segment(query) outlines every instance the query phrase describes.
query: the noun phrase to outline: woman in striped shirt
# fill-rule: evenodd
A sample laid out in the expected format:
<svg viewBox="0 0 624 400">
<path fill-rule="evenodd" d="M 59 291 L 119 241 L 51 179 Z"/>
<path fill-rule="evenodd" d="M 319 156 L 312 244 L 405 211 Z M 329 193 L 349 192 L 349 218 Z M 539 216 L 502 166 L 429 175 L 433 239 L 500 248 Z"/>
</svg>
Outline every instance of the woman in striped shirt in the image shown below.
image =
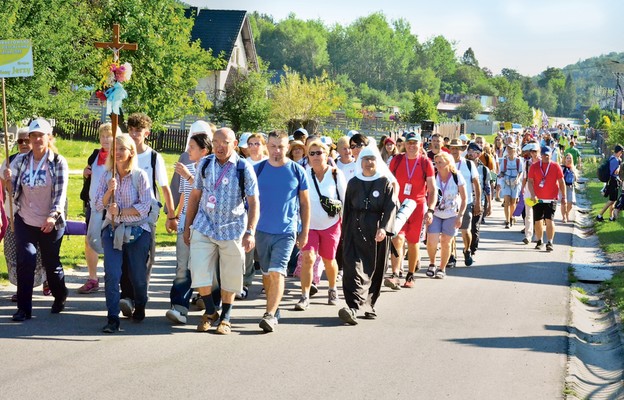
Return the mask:
<svg viewBox="0 0 624 400">
<path fill-rule="evenodd" d="M 147 300 L 147 259 L 151 242 L 151 235 L 148 216 L 152 202 L 149 180 L 145 172 L 138 168 L 136 146 L 132 138 L 125 133 L 116 137 L 115 144 L 115 160 L 111 151 L 106 164 L 108 172 L 101 177 L 97 190 L 95 207 L 99 211 L 106 210 L 102 233 L 102 242 L 104 251 L 105 293 L 108 316 L 108 323 L 103 329 L 103 333 L 113 333 L 119 330 L 119 319 L 120 281 L 122 270 L 122 264 L 128 265 L 128 272 L 133 285 L 135 305 L 132 319 L 138 323 L 144 319 Z M 117 174 L 112 174 L 114 162 Z"/>
</svg>

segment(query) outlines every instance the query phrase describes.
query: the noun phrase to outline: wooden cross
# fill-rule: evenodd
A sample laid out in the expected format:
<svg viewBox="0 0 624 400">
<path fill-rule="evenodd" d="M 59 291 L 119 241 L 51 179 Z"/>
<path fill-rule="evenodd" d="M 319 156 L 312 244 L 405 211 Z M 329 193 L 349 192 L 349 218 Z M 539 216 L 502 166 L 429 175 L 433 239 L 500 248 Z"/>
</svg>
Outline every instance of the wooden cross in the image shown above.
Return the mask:
<svg viewBox="0 0 624 400">
<path fill-rule="evenodd" d="M 135 43 L 122 43 L 119 41 L 120 35 L 120 28 L 119 24 L 113 24 L 113 42 L 95 42 L 94 45 L 97 48 L 111 49 L 113 52 L 113 62 L 119 62 L 119 51 L 123 49 L 131 51 L 136 51 L 139 46 Z M 118 127 L 118 115 L 112 111 L 110 115 L 111 120 L 113 141 L 112 145 L 113 171 L 113 177 L 115 177 L 116 171 L 116 166 L 115 162 L 116 158 L 115 143 L 116 135 Z"/>
</svg>

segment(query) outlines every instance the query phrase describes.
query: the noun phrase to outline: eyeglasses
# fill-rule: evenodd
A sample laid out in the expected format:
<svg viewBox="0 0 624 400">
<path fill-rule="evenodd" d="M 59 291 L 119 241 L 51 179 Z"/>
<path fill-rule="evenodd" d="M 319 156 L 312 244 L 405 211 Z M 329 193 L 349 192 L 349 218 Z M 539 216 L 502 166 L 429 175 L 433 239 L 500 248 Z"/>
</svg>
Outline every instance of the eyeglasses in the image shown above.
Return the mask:
<svg viewBox="0 0 624 400">
<path fill-rule="evenodd" d="M 350 147 L 350 149 L 362 148 L 366 145 L 362 144 L 351 144 Z"/>
<path fill-rule="evenodd" d="M 17 141 L 18 145 L 26 144 L 26 145 L 30 144 L 30 140 L 28 139 L 18 139 Z"/>
<path fill-rule="evenodd" d="M 325 151 L 319 150 L 317 151 L 311 151 L 309 152 L 309 156 L 314 156 L 319 155 L 319 156 L 325 153 L 323 152 Z"/>
<path fill-rule="evenodd" d="M 248 141 L 248 144 L 247 142 L 248 146 L 258 147 L 262 145 L 261 144 L 260 142 L 250 143 Z"/>
</svg>

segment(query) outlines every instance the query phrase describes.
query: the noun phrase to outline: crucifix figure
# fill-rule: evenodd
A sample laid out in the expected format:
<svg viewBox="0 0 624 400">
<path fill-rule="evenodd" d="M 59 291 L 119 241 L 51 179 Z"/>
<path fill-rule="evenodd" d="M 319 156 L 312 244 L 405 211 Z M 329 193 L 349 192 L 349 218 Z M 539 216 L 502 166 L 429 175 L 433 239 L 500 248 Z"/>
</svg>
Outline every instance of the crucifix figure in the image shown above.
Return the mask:
<svg viewBox="0 0 624 400">
<path fill-rule="evenodd" d="M 119 60 L 119 53 L 121 49 L 132 51 L 136 51 L 139 46 L 135 43 L 121 43 L 119 40 L 119 32 L 120 28 L 119 24 L 113 24 L 113 42 L 95 42 L 94 45 L 97 48 L 111 49 L 113 52 L 113 62 L 117 63 Z M 118 125 L 118 114 L 112 111 L 110 115 L 111 121 L 113 138 L 112 155 L 114 161 L 115 159 L 115 141 Z M 115 163 L 113 163 L 113 177 L 115 174 Z"/>
</svg>

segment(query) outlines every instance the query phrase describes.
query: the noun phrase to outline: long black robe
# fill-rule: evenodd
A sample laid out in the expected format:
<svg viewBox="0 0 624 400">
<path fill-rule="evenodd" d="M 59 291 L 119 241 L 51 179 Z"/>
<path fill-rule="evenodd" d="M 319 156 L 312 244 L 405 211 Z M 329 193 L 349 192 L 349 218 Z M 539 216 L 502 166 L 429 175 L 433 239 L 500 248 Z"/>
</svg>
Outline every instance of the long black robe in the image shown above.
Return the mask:
<svg viewBox="0 0 624 400">
<path fill-rule="evenodd" d="M 342 229 L 344 233 L 343 256 L 344 260 L 343 279 L 343 287 L 344 297 L 348 307 L 357 310 L 361 309 L 366 312 L 374 312 L 374 306 L 379 296 L 388 257 L 390 237 L 380 242 L 375 241 L 376 232 L 380 227 L 389 233 L 393 231 L 393 225 L 398 207 L 393 198 L 394 188 L 387 178 L 381 177 L 372 181 L 364 181 L 354 176 L 348 183 L 345 198 Z"/>
</svg>

